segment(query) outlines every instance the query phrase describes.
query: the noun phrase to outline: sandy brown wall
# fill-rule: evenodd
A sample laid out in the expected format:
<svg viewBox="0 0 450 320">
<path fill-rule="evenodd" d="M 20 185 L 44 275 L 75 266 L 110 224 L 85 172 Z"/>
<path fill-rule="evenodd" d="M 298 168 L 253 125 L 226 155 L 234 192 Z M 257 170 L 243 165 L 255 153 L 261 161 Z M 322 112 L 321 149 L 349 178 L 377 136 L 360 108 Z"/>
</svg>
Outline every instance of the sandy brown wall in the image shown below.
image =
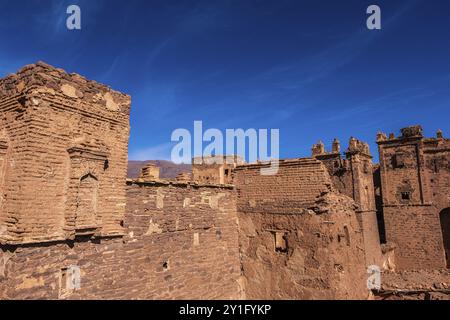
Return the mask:
<svg viewBox="0 0 450 320">
<path fill-rule="evenodd" d="M 239 279 L 240 274 L 235 200 L 233 190 L 211 187 L 189 188 L 185 185 L 173 186 L 161 184 L 129 184 L 127 188 L 127 206 L 124 226 L 127 230 L 125 238 L 105 238 L 96 240 L 78 239 L 74 242 L 49 243 L 15 247 L 3 246 L 0 252 L 0 298 L 19 299 L 51 298 L 84 299 L 96 298 L 107 299 L 219 299 L 241 298 Z M 72 265 L 79 266 L 81 271 L 81 288 L 75 291 L 65 290 L 65 284 L 61 281 L 64 269 Z"/>
</svg>

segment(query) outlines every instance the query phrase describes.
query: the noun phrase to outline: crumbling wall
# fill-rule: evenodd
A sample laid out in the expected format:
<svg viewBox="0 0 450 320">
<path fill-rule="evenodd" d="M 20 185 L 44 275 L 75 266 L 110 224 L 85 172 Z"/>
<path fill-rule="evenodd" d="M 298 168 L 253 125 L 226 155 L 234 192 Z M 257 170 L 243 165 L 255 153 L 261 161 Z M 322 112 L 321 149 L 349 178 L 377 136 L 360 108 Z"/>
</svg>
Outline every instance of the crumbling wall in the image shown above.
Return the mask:
<svg viewBox="0 0 450 320">
<path fill-rule="evenodd" d="M 441 269 L 442 270 L 407 270 L 396 272 L 383 272 L 381 275 L 381 289 L 374 292 L 376 299 L 385 300 L 450 300 L 450 271 Z"/>
<path fill-rule="evenodd" d="M 240 275 L 237 226 L 234 193 L 232 189 L 217 187 L 190 187 L 186 184 L 173 185 L 161 183 L 135 183 L 129 182 L 127 188 L 127 206 L 124 226 L 127 230 L 124 238 L 103 238 L 94 240 L 87 238 L 79 241 L 3 247 L 0 253 L 0 299 L 197 299 L 236 299 L 242 297 L 239 281 Z M 80 268 L 80 289 L 76 290 L 67 289 L 65 278 L 69 266 L 76 266 Z"/>
<path fill-rule="evenodd" d="M 356 215 L 356 206 L 353 200 L 333 191 L 327 171 L 320 161 L 312 159 L 281 160 L 278 174 L 271 176 L 261 176 L 260 172 L 261 164 L 237 167 L 235 181 L 238 193 L 238 209 L 242 270 L 245 281 L 245 291 L 247 299 L 362 299 L 367 297 L 363 236 Z"/>
</svg>

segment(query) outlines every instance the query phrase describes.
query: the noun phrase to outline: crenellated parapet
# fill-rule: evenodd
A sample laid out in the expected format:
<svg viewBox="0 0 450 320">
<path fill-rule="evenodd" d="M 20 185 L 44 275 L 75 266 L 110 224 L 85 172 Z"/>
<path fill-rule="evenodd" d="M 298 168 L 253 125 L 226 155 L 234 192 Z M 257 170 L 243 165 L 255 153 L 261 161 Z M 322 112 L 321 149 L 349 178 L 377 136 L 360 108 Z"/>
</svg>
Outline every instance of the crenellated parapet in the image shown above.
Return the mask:
<svg viewBox="0 0 450 320">
<path fill-rule="evenodd" d="M 348 150 L 347 148 L 346 154 L 347 158 L 352 155 L 356 154 L 360 154 L 371 158 L 370 149 L 368 143 L 359 140 L 353 137 L 351 137 L 349 143 Z"/>
</svg>

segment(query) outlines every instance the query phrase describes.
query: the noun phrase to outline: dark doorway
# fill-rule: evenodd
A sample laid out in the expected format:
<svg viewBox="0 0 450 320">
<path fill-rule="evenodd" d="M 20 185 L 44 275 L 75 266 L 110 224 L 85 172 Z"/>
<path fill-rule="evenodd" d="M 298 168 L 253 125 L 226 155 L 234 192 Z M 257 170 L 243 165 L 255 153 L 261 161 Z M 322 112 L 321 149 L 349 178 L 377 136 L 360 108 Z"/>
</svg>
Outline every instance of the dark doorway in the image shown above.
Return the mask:
<svg viewBox="0 0 450 320">
<path fill-rule="evenodd" d="M 443 241 L 445 253 L 446 265 L 447 268 L 450 268 L 450 208 L 445 208 L 447 209 L 442 210 L 440 214 L 440 219 L 443 237 Z"/>
<path fill-rule="evenodd" d="M 381 181 L 381 176 L 380 167 L 378 166 L 374 169 L 373 178 L 374 182 L 375 202 L 377 213 L 376 212 L 379 233 L 381 245 L 386 243 L 386 238 L 385 223 L 384 219 L 382 194 Z"/>
</svg>

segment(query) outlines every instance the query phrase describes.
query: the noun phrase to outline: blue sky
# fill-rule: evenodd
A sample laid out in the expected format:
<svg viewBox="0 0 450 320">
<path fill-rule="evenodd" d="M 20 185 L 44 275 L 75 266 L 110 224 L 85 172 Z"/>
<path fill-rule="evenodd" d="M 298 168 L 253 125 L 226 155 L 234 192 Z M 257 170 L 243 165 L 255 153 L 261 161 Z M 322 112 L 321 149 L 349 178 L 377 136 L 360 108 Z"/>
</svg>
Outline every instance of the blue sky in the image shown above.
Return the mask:
<svg viewBox="0 0 450 320">
<path fill-rule="evenodd" d="M 0 76 L 14 72 L 22 66 L 40 60 L 109 85 L 132 96 L 131 130 L 129 159 L 166 159 L 170 157 L 172 131 L 177 128 L 193 129 L 193 120 L 202 120 L 205 128 L 275 128 L 280 129 L 280 152 L 282 158 L 309 156 L 312 144 L 322 139 L 329 148 L 335 136 L 346 146 L 350 135 L 371 143 L 372 154 L 376 155 L 375 136 L 378 130 L 397 133 L 404 126 L 422 124 L 427 135 L 432 136 L 439 127 L 447 135 L 450 130 L 450 1 L 443 0 L 369 1 L 360 0 L 262 1 L 239 0 L 235 1 L 144 1 L 133 0 L 123 1 L 101 0 L 78 1 L 34 0 L 0 1 Z M 65 26 L 66 7 L 71 4 L 80 5 L 82 13 L 82 31 L 68 31 Z M 372 32 L 366 28 L 366 8 L 372 4 L 380 5 L 382 12 L 382 30 Z"/>
</svg>

